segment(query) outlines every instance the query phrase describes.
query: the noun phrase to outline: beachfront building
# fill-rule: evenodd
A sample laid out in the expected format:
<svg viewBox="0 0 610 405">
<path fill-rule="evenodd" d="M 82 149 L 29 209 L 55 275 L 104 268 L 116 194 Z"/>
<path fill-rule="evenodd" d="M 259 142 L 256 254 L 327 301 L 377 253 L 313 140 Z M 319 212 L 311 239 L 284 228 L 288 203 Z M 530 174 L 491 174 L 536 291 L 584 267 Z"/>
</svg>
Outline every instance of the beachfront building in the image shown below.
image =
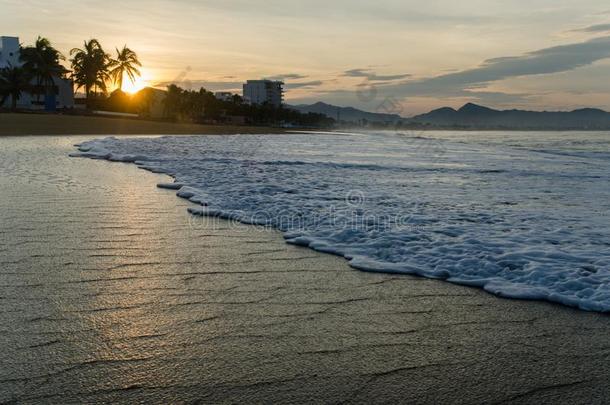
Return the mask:
<svg viewBox="0 0 610 405">
<path fill-rule="evenodd" d="M 243 86 L 243 98 L 246 103 L 258 105 L 268 104 L 277 107 L 281 107 L 283 103 L 283 87 L 284 83 L 282 81 L 262 80 L 248 80 Z"/>
<path fill-rule="evenodd" d="M 60 108 L 74 108 L 74 93 L 72 80 L 57 77 L 53 79 L 54 83 L 53 90 L 50 95 L 47 95 L 45 89 L 33 79 L 29 90 L 22 93 L 17 103 L 17 107 L 21 109 L 39 109 L 54 110 Z M 10 67 L 20 67 L 22 64 L 19 57 L 20 53 L 20 45 L 18 37 L 0 36 L 0 69 Z M 10 107 L 11 101 L 9 96 L 1 107 Z"/>
<path fill-rule="evenodd" d="M 20 46 L 19 41 L 17 37 L 0 36 L 0 68 L 8 66 L 15 66 L 19 65 L 19 54 Z"/>
</svg>

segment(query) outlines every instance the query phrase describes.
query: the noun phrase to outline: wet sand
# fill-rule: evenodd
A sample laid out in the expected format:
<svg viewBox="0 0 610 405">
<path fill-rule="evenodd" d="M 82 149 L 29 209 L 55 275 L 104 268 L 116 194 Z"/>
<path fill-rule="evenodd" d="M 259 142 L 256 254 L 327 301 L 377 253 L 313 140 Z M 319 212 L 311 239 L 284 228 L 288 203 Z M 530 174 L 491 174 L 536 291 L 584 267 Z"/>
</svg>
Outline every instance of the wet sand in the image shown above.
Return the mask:
<svg viewBox="0 0 610 405">
<path fill-rule="evenodd" d="M 183 403 L 287 402 L 524 403 L 607 403 L 610 393 L 610 317 L 545 303 L 501 299 L 475 289 L 414 277 L 366 273 L 349 268 L 344 259 L 285 244 L 279 232 L 187 215 L 188 202 L 154 185 L 169 178 L 139 170 L 134 165 L 68 158 L 72 144 L 89 138 L 45 137 L 0 138 L 0 350 L 0 402 L 38 403 L 109 402 Z"/>
<path fill-rule="evenodd" d="M 186 124 L 111 117 L 76 116 L 53 114 L 28 114 L 0 113 L 0 136 L 31 135 L 145 135 L 222 134 L 279 133 L 284 131 L 279 128 L 258 127 L 250 126 L 212 125 Z"/>
</svg>

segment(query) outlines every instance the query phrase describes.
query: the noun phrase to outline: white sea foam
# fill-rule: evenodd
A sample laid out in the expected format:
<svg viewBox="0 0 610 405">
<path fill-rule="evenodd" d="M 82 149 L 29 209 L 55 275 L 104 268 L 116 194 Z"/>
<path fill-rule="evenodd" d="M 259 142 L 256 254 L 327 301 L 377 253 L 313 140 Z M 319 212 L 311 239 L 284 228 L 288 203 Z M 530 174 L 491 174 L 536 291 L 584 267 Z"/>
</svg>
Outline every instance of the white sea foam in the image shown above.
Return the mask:
<svg viewBox="0 0 610 405">
<path fill-rule="evenodd" d="M 177 194 L 200 205 L 189 210 L 192 214 L 224 217 L 251 224 L 270 225 L 282 231 L 287 242 L 346 257 L 354 268 L 370 271 L 414 274 L 482 288 L 500 296 L 524 299 L 543 299 L 594 311 L 610 311 L 610 135 L 606 133 L 501 134 L 427 133 L 425 137 L 388 133 L 363 134 L 313 134 L 136 138 L 108 138 L 86 142 L 72 155 L 134 163 L 145 169 L 174 176 L 177 184 L 162 184 L 158 187 L 177 189 Z"/>
</svg>

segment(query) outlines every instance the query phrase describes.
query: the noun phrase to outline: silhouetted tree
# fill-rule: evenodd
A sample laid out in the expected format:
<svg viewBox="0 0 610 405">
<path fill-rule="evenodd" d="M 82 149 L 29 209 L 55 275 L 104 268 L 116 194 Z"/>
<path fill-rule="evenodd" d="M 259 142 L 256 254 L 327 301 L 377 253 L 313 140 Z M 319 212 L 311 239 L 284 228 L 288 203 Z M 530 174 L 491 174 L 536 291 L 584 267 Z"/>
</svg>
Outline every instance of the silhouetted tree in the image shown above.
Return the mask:
<svg viewBox="0 0 610 405">
<path fill-rule="evenodd" d="M 240 96 L 236 95 L 227 101 L 217 99 L 212 92 L 202 88 L 197 91 L 183 89 L 171 83 L 167 88 L 162 104 L 164 118 L 177 121 L 200 122 L 216 122 L 231 121 L 231 118 L 237 116 L 245 118 L 246 122 L 257 125 L 292 125 L 304 127 L 332 127 L 336 121 L 321 114 L 310 113 L 306 114 L 287 108 L 277 108 L 271 105 L 253 105 L 245 104 Z M 158 90 L 147 88 L 133 95 L 129 95 L 119 90 L 114 91 L 104 104 L 106 108 L 113 111 L 132 112 L 138 112 L 148 115 L 156 97 Z"/>
<path fill-rule="evenodd" d="M 124 47 L 120 50 L 116 47 L 117 58 L 110 60 L 110 71 L 109 73 L 115 84 L 117 84 L 118 89 L 122 90 L 123 81 L 125 74 L 133 83 L 137 77 L 141 74 L 138 68 L 142 66 L 138 58 L 136 53 L 124 45 Z"/>
<path fill-rule="evenodd" d="M 53 94 L 56 79 L 64 77 L 67 71 L 59 62 L 66 59 L 58 50 L 53 47 L 48 39 L 39 36 L 33 46 L 23 47 L 20 51 L 20 60 L 23 64 L 23 67 L 30 76 L 35 78 L 37 86 L 44 88 L 45 99 Z M 40 96 L 40 91 L 36 93 Z"/>
<path fill-rule="evenodd" d="M 96 94 L 99 89 L 104 95 L 107 89 L 106 84 L 109 78 L 109 68 L 111 64 L 111 60 L 109 56 L 103 49 L 99 42 L 95 38 L 84 42 L 84 48 L 75 48 L 70 51 L 72 67 L 73 70 L 72 75 L 74 81 L 78 88 L 84 87 L 88 106 L 90 106 L 92 94 Z"/>
<path fill-rule="evenodd" d="M 3 105 L 7 97 L 11 96 L 11 107 L 14 111 L 17 107 L 17 103 L 21 96 L 21 93 L 29 89 L 31 77 L 28 73 L 27 70 L 21 67 L 15 67 L 8 65 L 10 66 L 0 69 L 0 105 Z"/>
<path fill-rule="evenodd" d="M 167 92 L 166 97 L 163 102 L 163 113 L 165 118 L 176 119 L 181 112 L 182 114 L 183 104 L 183 94 L 183 90 L 179 87 L 171 83 L 167 88 Z"/>
</svg>

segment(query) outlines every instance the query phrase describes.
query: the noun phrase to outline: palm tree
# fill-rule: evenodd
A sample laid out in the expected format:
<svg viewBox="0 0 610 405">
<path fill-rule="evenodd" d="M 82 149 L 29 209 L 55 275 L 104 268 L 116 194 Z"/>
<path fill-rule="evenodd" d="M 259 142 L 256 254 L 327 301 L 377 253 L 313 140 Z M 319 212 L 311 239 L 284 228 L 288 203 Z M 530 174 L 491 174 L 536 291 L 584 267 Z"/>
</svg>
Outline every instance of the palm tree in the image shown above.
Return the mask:
<svg viewBox="0 0 610 405">
<path fill-rule="evenodd" d="M 117 47 L 116 49 L 117 57 L 111 63 L 110 75 L 115 83 L 118 87 L 118 89 L 122 89 L 124 75 L 127 75 L 130 81 L 134 82 L 136 77 L 140 75 L 140 70 L 137 68 L 142 66 L 138 58 L 136 53 L 125 45 L 120 51 Z"/>
<path fill-rule="evenodd" d="M 105 53 L 99 42 L 95 38 L 84 42 L 84 48 L 75 48 L 70 51 L 72 68 L 73 70 L 72 77 L 78 89 L 84 87 L 88 105 L 90 105 L 92 95 L 96 94 L 99 89 L 102 93 L 106 93 L 106 82 L 109 78 L 109 69 L 111 62 L 109 55 Z"/>
<path fill-rule="evenodd" d="M 20 51 L 20 60 L 23 64 L 23 67 L 31 77 L 35 78 L 38 89 L 38 97 L 40 94 L 40 86 L 44 88 L 45 100 L 54 93 L 55 79 L 63 77 L 67 71 L 59 62 L 66 59 L 58 50 L 53 47 L 48 39 L 39 36 L 35 42 L 34 46 L 23 47 Z"/>
<path fill-rule="evenodd" d="M 2 106 L 7 97 L 11 96 L 11 107 L 14 111 L 17 107 L 17 103 L 22 93 L 29 88 L 30 77 L 25 69 L 21 67 L 14 67 L 10 65 L 0 70 L 0 106 Z"/>
</svg>

